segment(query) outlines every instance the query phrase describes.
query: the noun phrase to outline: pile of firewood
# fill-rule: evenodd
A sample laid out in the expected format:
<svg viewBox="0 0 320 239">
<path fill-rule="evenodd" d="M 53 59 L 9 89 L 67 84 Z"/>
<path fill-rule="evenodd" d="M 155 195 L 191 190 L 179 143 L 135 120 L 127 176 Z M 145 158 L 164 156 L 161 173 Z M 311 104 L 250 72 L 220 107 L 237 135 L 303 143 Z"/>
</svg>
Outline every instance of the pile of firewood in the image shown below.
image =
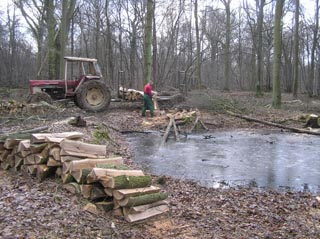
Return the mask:
<svg viewBox="0 0 320 239">
<path fill-rule="evenodd" d="M 134 89 L 128 89 L 121 87 L 119 89 L 119 97 L 126 100 L 131 101 L 140 100 L 142 99 L 144 94 L 143 91 L 139 91 Z"/>
<path fill-rule="evenodd" d="M 6 170 L 12 168 L 17 171 L 22 170 L 33 176 L 35 176 L 41 181 L 51 175 L 56 175 L 61 178 L 64 188 L 72 193 L 81 195 L 85 198 L 94 202 L 94 207 L 108 211 L 113 209 L 113 213 L 117 215 L 124 215 L 127 221 L 133 222 L 145 219 L 162 213 L 168 211 L 168 206 L 166 202 L 167 194 L 160 191 L 160 188 L 151 185 L 151 176 L 145 174 L 140 170 L 133 170 L 123 163 L 122 157 L 106 157 L 106 146 L 86 143 L 82 142 L 82 133 L 76 132 L 66 132 L 53 134 L 45 133 L 40 133 L 25 135 L 21 135 L 18 137 L 8 137 L 5 139 L 0 139 L 0 163 L 2 168 Z"/>
</svg>

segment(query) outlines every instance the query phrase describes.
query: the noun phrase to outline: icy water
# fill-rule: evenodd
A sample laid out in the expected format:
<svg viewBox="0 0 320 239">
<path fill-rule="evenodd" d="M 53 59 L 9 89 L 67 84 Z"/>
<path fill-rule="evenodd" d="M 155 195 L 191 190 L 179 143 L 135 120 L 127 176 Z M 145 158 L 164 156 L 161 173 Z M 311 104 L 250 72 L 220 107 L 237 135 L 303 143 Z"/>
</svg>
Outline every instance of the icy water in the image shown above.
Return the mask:
<svg viewBox="0 0 320 239">
<path fill-rule="evenodd" d="M 225 131 L 199 135 L 189 135 L 177 142 L 171 139 L 164 146 L 160 147 L 161 137 L 159 133 L 128 135 L 128 140 L 135 153 L 134 160 L 145 168 L 151 173 L 157 175 L 166 175 L 175 177 L 181 179 L 187 179 L 196 181 L 205 186 L 216 187 L 241 185 L 275 189 L 279 190 L 288 189 L 300 191 L 320 192 L 320 137 L 308 135 L 290 133 L 274 132 L 250 131 Z"/>
</svg>

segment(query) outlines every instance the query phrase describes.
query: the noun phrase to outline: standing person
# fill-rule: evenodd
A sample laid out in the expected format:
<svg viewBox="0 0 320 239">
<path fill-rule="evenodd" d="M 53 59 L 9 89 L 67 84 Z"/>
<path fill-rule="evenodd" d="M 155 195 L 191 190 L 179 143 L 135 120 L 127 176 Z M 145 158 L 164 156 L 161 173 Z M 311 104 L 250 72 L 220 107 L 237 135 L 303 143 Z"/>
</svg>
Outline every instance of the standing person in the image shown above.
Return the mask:
<svg viewBox="0 0 320 239">
<path fill-rule="evenodd" d="M 142 110 L 142 117 L 146 116 L 145 115 L 146 110 L 150 110 L 151 116 L 152 118 L 154 115 L 154 108 L 152 100 L 152 89 L 153 81 L 150 81 L 149 83 L 144 86 L 144 95 L 143 100 L 144 104 Z"/>
</svg>

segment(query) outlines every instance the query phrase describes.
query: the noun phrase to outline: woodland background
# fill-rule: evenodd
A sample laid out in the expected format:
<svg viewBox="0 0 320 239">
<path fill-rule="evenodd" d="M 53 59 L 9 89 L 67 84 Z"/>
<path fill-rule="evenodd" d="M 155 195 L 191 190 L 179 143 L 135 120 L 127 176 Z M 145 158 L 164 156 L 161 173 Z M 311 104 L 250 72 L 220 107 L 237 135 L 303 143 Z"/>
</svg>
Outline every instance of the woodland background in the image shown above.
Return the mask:
<svg viewBox="0 0 320 239">
<path fill-rule="evenodd" d="M 13 0 L 0 10 L 0 87 L 28 87 L 28 79 L 56 79 L 63 78 L 63 56 L 67 55 L 94 58 L 98 59 L 105 79 L 114 91 L 118 81 L 124 82 L 125 87 L 141 89 L 145 80 L 144 71 L 146 19 L 148 3 L 152 19 L 151 31 L 152 43 L 151 59 L 152 77 L 158 89 L 170 87 L 192 89 L 208 88 L 222 90 L 253 91 L 260 95 L 264 91 L 292 93 L 296 97 L 298 93 L 319 96 L 320 89 L 319 1 L 295 0 L 178 0 L 170 1 L 158 0 Z M 314 12 L 306 11 L 306 4 L 311 4 Z M 275 71 L 277 62 L 279 66 L 278 77 Z M 276 43 L 278 29 L 279 41 Z"/>
</svg>

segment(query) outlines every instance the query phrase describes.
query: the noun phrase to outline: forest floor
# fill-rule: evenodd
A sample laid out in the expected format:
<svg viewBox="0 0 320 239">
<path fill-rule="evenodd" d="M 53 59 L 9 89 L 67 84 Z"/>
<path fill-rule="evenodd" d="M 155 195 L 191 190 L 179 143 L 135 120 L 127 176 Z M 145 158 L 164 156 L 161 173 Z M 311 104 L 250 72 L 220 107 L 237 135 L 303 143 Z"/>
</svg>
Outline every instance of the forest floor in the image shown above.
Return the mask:
<svg viewBox="0 0 320 239">
<path fill-rule="evenodd" d="M 154 184 L 159 184 L 169 195 L 169 213 L 138 223 L 129 224 L 121 217 L 106 213 L 96 216 L 82 209 L 87 201 L 64 190 L 58 178 L 51 178 L 41 182 L 21 172 L 7 171 L 0 170 L 0 238 L 132 238 L 281 238 L 320 238 L 320 197 L 307 192 L 264 190 L 252 187 L 218 188 L 206 188 L 194 182 L 176 179 L 159 175 L 153 175 Z M 22 110 L 0 111 L 0 133 L 12 132 L 40 126 L 48 126 L 50 132 L 78 131 L 85 133 L 84 140 L 88 142 L 103 143 L 107 145 L 108 152 L 121 155 L 133 168 L 141 168 L 132 159 L 133 153 L 121 131 L 164 130 L 168 121 L 165 115 L 152 118 L 140 118 L 141 103 L 112 103 L 108 111 L 100 113 L 87 113 L 71 104 L 64 104 L 60 102 L 49 106 L 25 106 Z M 320 100 L 303 97 L 293 101 L 290 95 L 283 94 L 283 109 L 277 110 L 271 108 L 271 94 L 265 94 L 259 98 L 248 92 L 220 92 L 206 91 L 188 93 L 187 100 L 170 106 L 180 109 L 198 109 L 202 120 L 211 131 L 242 128 L 270 128 L 270 126 L 246 121 L 232 116 L 225 112 L 230 111 L 262 120 L 297 128 L 303 128 L 305 114 L 320 114 Z M 2 90 L 0 94 L 0 102 L 21 102 L 25 97 L 23 90 L 14 91 Z M 98 128 L 104 128 L 109 134 L 111 141 L 96 142 L 91 133 Z M 87 126 L 82 128 L 69 125 L 66 119 L 73 116 L 80 116 L 87 121 Z"/>
</svg>

